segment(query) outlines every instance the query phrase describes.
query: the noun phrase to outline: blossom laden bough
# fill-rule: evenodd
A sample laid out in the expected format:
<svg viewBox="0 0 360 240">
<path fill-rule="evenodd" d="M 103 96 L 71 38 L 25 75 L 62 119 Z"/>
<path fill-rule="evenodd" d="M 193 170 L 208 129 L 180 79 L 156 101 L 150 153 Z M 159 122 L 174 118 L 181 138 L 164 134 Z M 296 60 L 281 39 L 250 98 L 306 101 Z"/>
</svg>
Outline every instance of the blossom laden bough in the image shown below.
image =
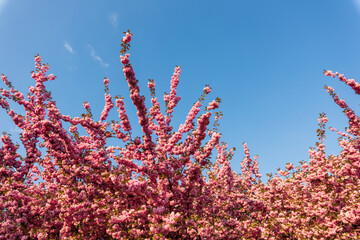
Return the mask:
<svg viewBox="0 0 360 240">
<path fill-rule="evenodd" d="M 36 71 L 31 73 L 36 85 L 30 88 L 27 100 L 3 74 L 1 78 L 9 90 L 1 89 L 0 105 L 21 130 L 20 140 L 26 152 L 23 157 L 19 152 L 19 145 L 13 143 L 9 134 L 1 135 L 0 164 L 0 239 L 208 239 L 359 239 L 360 219 L 359 189 L 360 165 L 359 118 L 347 104 L 334 93 L 334 89 L 326 86 L 327 90 L 349 119 L 349 128 L 346 133 L 339 131 L 339 144 L 342 149 L 339 156 L 326 156 L 324 143 L 327 120 L 326 114 L 320 113 L 318 134 L 319 140 L 315 148 L 309 149 L 309 162 L 302 162 L 297 168 L 290 162 L 274 177 L 270 176 L 267 184 L 261 183 L 257 156 L 251 157 L 247 144 L 243 144 L 245 157 L 241 163 L 241 173 L 235 173 L 230 165 L 235 149 L 228 149 L 227 144 L 220 142 L 221 135 L 217 129 L 223 113 L 215 112 L 214 129 L 209 129 L 213 110 L 219 108 L 220 98 L 213 100 L 201 111 L 205 98 L 212 90 L 207 84 L 202 94 L 191 108 L 183 124 L 176 128 L 170 125 L 173 112 L 181 98 L 176 94 L 182 68 L 176 66 L 171 79 L 170 92 L 164 95 L 166 109 L 162 112 L 155 91 L 155 80 L 149 80 L 148 85 L 151 95 L 151 108 L 147 108 L 136 78 L 129 53 L 132 34 L 128 30 L 123 38 L 120 59 L 132 102 L 136 108 L 139 125 L 143 134 L 142 138 L 132 135 L 133 129 L 126 112 L 123 98 L 115 96 L 115 104 L 109 89 L 110 80 L 104 77 L 105 93 L 105 104 L 99 120 L 95 120 L 88 102 L 83 103 L 86 113 L 77 118 L 62 114 L 46 89 L 45 82 L 55 80 L 56 76 L 47 73 L 49 66 L 43 64 L 40 55 L 35 56 Z M 360 84 L 337 73 L 325 71 L 325 75 L 339 78 L 359 94 Z M 114 105 L 118 108 L 119 120 L 106 121 Z M 23 107 L 25 114 L 21 115 L 12 109 L 9 99 Z M 108 138 L 118 138 L 125 146 L 107 146 Z M 80 127 L 87 132 L 83 136 L 79 131 Z M 70 128 L 66 130 L 63 124 L 70 124 Z"/>
</svg>

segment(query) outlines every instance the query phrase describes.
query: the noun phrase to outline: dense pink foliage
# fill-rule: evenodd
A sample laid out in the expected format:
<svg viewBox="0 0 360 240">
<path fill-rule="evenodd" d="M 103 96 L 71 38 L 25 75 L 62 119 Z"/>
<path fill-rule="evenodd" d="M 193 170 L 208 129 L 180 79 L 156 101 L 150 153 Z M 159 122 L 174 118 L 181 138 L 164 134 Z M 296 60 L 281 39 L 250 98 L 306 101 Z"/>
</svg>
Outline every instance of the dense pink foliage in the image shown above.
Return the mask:
<svg viewBox="0 0 360 240">
<path fill-rule="evenodd" d="M 10 90 L 1 89 L 0 104 L 21 130 L 21 141 L 27 154 L 23 157 L 18 152 L 19 148 L 6 133 L 1 137 L 2 145 L 0 152 L 0 239 L 216 239 L 355 239 L 360 237 L 360 160 L 359 119 L 343 100 L 336 95 L 330 86 L 327 90 L 349 119 L 349 128 L 346 133 L 338 132 L 341 137 L 338 142 L 342 148 L 340 155 L 326 157 L 324 144 L 326 115 L 320 114 L 318 134 L 320 141 L 316 148 L 309 150 L 310 159 L 297 168 L 290 162 L 264 185 L 260 180 L 257 157 L 251 158 L 248 147 L 244 142 L 245 158 L 241 163 L 242 171 L 239 175 L 231 170 L 230 163 L 234 150 L 219 142 L 221 136 L 216 127 L 221 116 L 219 112 L 215 113 L 214 129 L 208 130 L 213 110 L 219 107 L 220 99 L 212 100 L 199 117 L 204 98 L 212 91 L 208 85 L 203 89 L 204 94 L 192 106 L 184 123 L 176 131 L 170 125 L 173 111 L 180 99 L 176 92 L 181 68 L 177 66 L 171 79 L 170 93 L 164 95 L 166 110 L 162 113 L 158 100 L 155 96 L 155 82 L 150 79 L 148 86 L 151 92 L 151 107 L 148 111 L 127 52 L 133 34 L 127 32 L 122 42 L 122 57 L 123 71 L 130 90 L 130 97 L 136 109 L 140 126 L 144 135 L 133 139 L 131 135 L 132 128 L 122 98 L 116 98 L 115 103 L 119 113 L 119 121 L 106 121 L 110 111 L 114 106 L 113 99 L 108 89 L 109 79 L 105 78 L 105 105 L 98 122 L 93 119 L 89 103 L 85 102 L 84 107 L 87 113 L 75 118 L 61 114 L 43 83 L 56 77 L 47 74 L 49 67 L 41 63 L 41 56 L 35 56 L 36 71 L 31 74 L 36 83 L 34 87 L 29 88 L 28 101 L 12 85 L 4 74 L 1 78 Z M 360 94 L 360 84 L 339 74 L 326 71 L 325 75 L 337 77 Z M 8 98 L 25 108 L 25 115 L 20 115 L 10 108 Z M 123 147 L 107 146 L 108 138 L 116 138 L 127 144 Z M 86 130 L 87 135 L 79 135 L 79 126 Z M 63 127 L 64 122 L 71 125 L 68 131 Z M 218 155 L 212 155 L 213 163 L 210 158 L 215 149 Z M 140 165 L 133 160 L 140 160 Z"/>
</svg>

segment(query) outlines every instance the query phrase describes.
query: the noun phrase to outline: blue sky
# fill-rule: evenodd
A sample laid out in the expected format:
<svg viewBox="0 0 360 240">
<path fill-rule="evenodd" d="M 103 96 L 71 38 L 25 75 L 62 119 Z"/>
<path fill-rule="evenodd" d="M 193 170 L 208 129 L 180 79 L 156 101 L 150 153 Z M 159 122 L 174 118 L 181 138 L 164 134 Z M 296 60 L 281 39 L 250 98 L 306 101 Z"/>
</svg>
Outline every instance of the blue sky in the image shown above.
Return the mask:
<svg viewBox="0 0 360 240">
<path fill-rule="evenodd" d="M 270 1 L 243 0 L 225 1 L 139 1 L 86 1 L 0 0 L 0 73 L 6 74 L 16 87 L 24 93 L 34 83 L 29 74 L 34 69 L 33 56 L 39 53 L 45 62 L 50 64 L 50 72 L 59 77 L 47 85 L 63 114 L 77 116 L 84 112 L 82 101 L 89 101 L 97 119 L 104 105 L 103 78 L 110 77 L 110 91 L 113 95 L 120 94 L 126 98 L 126 108 L 135 127 L 137 120 L 134 107 L 130 105 L 128 88 L 123 75 L 119 58 L 120 45 L 124 30 L 130 29 L 134 34 L 130 52 L 131 60 L 143 94 L 147 97 L 147 104 L 151 102 L 146 86 L 148 78 L 154 79 L 157 84 L 157 96 L 162 99 L 162 93 L 169 90 L 171 76 L 176 64 L 182 67 L 178 92 L 182 99 L 175 111 L 173 123 L 177 126 L 185 120 L 188 111 L 200 95 L 205 84 L 210 84 L 213 90 L 206 102 L 218 97 L 222 99 L 221 109 L 224 115 L 220 123 L 221 139 L 237 149 L 231 165 L 235 171 L 240 172 L 240 162 L 244 156 L 242 142 L 248 143 L 251 155 L 259 155 L 260 173 L 264 176 L 291 161 L 297 166 L 299 161 L 308 159 L 308 149 L 316 143 L 317 116 L 321 112 L 327 113 L 329 120 L 328 125 L 343 130 L 347 123 L 344 115 L 323 88 L 325 84 L 329 85 L 357 111 L 358 106 L 357 96 L 341 82 L 323 76 L 323 69 L 337 71 L 357 80 L 360 73 L 360 1 L 343 0 L 291 1 L 284 0 Z M 327 154 L 337 154 L 339 150 L 336 134 L 327 131 Z M 3 110 L 0 115 L 1 131 L 19 134 Z M 115 109 L 109 119 L 116 119 L 117 113 Z"/>
</svg>

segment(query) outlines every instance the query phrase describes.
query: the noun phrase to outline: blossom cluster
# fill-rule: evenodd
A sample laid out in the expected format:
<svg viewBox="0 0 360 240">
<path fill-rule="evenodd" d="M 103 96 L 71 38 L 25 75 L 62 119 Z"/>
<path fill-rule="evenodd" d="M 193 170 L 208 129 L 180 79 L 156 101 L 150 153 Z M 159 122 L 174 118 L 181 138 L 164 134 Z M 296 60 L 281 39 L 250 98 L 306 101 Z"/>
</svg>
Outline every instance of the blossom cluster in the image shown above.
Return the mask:
<svg viewBox="0 0 360 240">
<path fill-rule="evenodd" d="M 0 105 L 21 130 L 20 140 L 26 154 L 20 155 L 20 146 L 14 143 L 9 134 L 1 135 L 0 162 L 0 239 L 159 239 L 358 239 L 360 235 L 360 163 L 359 118 L 349 106 L 335 94 L 333 88 L 326 87 L 333 99 L 344 111 L 349 120 L 347 134 L 330 127 L 340 135 L 339 144 L 342 150 L 338 156 L 326 156 L 324 142 L 327 117 L 320 113 L 318 135 L 321 141 L 309 150 L 309 161 L 300 162 L 300 167 L 289 162 L 272 177 L 271 173 L 266 184 L 262 182 L 257 156 L 251 157 L 247 143 L 243 144 L 245 156 L 241 164 L 241 173 L 235 173 L 230 165 L 235 149 L 229 149 L 227 144 L 220 142 L 221 134 L 216 130 L 208 130 L 213 110 L 219 107 L 220 99 L 212 100 L 201 114 L 202 100 L 212 91 L 208 85 L 203 90 L 204 94 L 192 106 L 184 123 L 179 126 L 177 131 L 170 125 L 173 111 L 180 99 L 177 93 L 181 69 L 177 66 L 171 79 L 170 93 L 164 96 L 166 109 L 162 112 L 158 100 L 155 96 L 155 81 L 150 81 L 147 86 L 151 92 L 151 106 L 148 110 L 138 84 L 128 53 L 132 35 L 128 30 L 122 41 L 121 61 L 131 100 L 137 111 L 138 122 L 143 134 L 142 138 L 131 136 L 132 127 L 126 113 L 124 99 L 116 97 L 115 104 L 118 109 L 119 120 L 107 122 L 107 118 L 114 105 L 108 89 L 109 79 L 105 78 L 105 106 L 97 122 L 92 115 L 89 102 L 84 102 L 84 108 L 88 113 L 76 118 L 61 114 L 44 83 L 56 79 L 53 74 L 46 75 L 50 66 L 42 64 L 40 55 L 35 56 L 36 71 L 31 74 L 36 86 L 30 87 L 27 100 L 12 84 L 4 74 L 1 78 L 9 90 L 1 89 Z M 360 84 L 339 74 L 326 71 L 325 75 L 339 78 L 360 95 Z M 9 99 L 23 107 L 26 114 L 22 115 L 11 108 Z M 125 146 L 108 146 L 107 141 L 111 138 L 122 140 Z M 215 126 L 223 114 L 215 113 Z M 86 135 L 78 133 L 79 128 L 85 129 Z M 68 131 L 64 128 L 64 124 L 70 124 Z"/>
</svg>

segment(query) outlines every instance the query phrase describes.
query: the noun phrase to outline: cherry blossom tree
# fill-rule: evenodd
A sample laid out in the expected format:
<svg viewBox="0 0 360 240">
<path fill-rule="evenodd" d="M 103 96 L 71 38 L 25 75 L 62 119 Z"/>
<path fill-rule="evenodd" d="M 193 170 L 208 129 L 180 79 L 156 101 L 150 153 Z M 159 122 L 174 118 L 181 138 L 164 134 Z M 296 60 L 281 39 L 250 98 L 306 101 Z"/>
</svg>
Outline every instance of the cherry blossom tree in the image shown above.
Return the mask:
<svg viewBox="0 0 360 240">
<path fill-rule="evenodd" d="M 338 131 L 341 136 L 339 143 L 343 150 L 339 156 L 326 156 L 324 142 L 327 118 L 325 114 L 320 114 L 318 134 L 320 141 L 315 148 L 309 150 L 310 160 L 297 167 L 289 163 L 265 184 L 260 179 L 257 156 L 251 158 L 247 144 L 243 144 L 245 157 L 241 163 L 241 173 L 235 173 L 229 165 L 235 151 L 220 141 L 219 124 L 222 114 L 214 111 L 219 108 L 220 98 L 209 102 L 201 113 L 205 98 L 211 91 L 210 86 L 204 86 L 203 93 L 190 110 L 183 124 L 176 128 L 171 125 L 174 110 L 181 98 L 176 94 L 181 68 L 176 66 L 171 79 L 170 92 L 164 95 L 165 108 L 162 112 L 155 93 L 156 83 L 149 79 L 148 86 L 151 93 L 151 107 L 147 109 L 144 96 L 140 94 L 140 90 L 130 58 L 129 52 L 132 35 L 128 30 L 122 40 L 121 62 L 132 102 L 137 111 L 138 122 L 143 135 L 139 137 L 132 137 L 132 126 L 127 115 L 124 99 L 110 94 L 108 77 L 104 79 L 105 91 L 105 105 L 99 120 L 95 120 L 89 102 L 84 102 L 85 113 L 80 117 L 72 117 L 61 114 L 45 85 L 47 81 L 55 80 L 56 76 L 47 73 L 50 66 L 43 64 L 40 55 L 35 56 L 35 70 L 32 74 L 36 86 L 30 87 L 27 99 L 12 84 L 4 74 L 1 78 L 9 90 L 1 89 L 0 105 L 21 130 L 20 140 L 26 152 L 22 156 L 19 152 L 20 145 L 14 143 L 8 134 L 2 134 L 0 154 L 0 239 L 228 239 L 353 239 L 359 237 L 360 216 L 359 183 L 360 170 L 359 117 L 336 95 L 331 87 L 325 87 L 349 119 L 349 128 L 346 133 Z M 337 73 L 326 71 L 325 75 L 339 78 L 360 94 L 360 84 Z M 10 107 L 9 99 L 24 108 L 25 114 L 17 113 Z M 118 120 L 107 121 L 109 113 L 116 106 L 119 116 Z M 108 146 L 108 139 L 117 139 L 123 141 L 124 146 Z M 79 127 L 87 133 L 82 135 Z M 214 127 L 210 129 L 211 120 Z"/>
</svg>

